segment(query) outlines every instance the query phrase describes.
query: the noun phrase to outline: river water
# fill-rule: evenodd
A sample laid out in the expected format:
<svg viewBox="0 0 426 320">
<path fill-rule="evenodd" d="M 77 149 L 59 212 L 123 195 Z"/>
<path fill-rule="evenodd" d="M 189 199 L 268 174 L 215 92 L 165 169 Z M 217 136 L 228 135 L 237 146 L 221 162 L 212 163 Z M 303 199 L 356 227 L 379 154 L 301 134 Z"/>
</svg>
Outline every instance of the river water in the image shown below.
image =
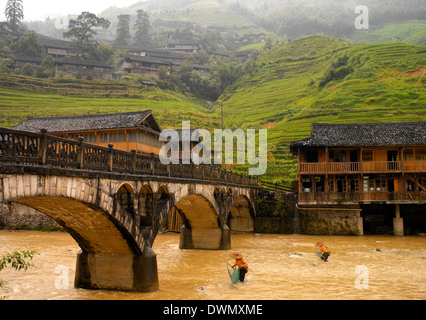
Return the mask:
<svg viewBox="0 0 426 320">
<path fill-rule="evenodd" d="M 69 234 L 58 232 L 49 233 L 26 231 L 0 231 L 0 254 L 16 250 L 25 250 L 34 249 L 41 253 L 32 260 L 36 267 L 25 271 L 16 271 L 10 267 L 0 271 L 0 279 L 7 282 L 0 291 L 0 296 L 5 296 L 9 300 L 111 300 L 233 300 L 279 300 L 296 299 L 300 300 L 339 299 L 365 300 L 426 299 L 426 236 L 361 236 L 357 237 L 253 234 L 233 234 L 231 241 L 233 249 L 228 251 L 179 250 L 179 234 L 166 234 L 158 235 L 153 248 L 157 255 L 160 290 L 150 293 L 136 293 L 77 289 L 73 287 L 76 257 L 79 247 Z M 250 267 L 245 284 L 232 285 L 226 269 L 226 262 L 233 262 L 228 256 L 231 251 L 237 251 L 243 254 Z M 328 246 L 332 253 L 327 264 L 314 255 L 314 244 L 320 240 Z"/>
</svg>

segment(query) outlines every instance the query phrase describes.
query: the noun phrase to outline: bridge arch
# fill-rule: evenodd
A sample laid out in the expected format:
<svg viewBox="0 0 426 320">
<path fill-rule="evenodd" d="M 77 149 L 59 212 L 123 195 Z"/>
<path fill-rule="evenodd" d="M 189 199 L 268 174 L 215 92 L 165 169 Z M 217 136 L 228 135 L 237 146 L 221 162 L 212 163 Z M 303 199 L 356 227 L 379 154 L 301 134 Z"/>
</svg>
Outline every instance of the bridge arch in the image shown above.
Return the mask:
<svg viewBox="0 0 426 320">
<path fill-rule="evenodd" d="M 123 214 L 126 213 L 131 214 L 129 215 L 134 216 L 136 212 L 135 213 L 134 192 L 133 187 L 126 183 L 123 183 L 119 188 L 116 193 L 116 197 L 118 208 L 118 210 L 121 210 Z"/>
<path fill-rule="evenodd" d="M 254 229 L 253 221 L 255 214 L 253 206 L 249 198 L 245 195 L 240 195 L 236 197 L 231 206 L 228 218 L 228 223 L 232 231 L 253 232 Z"/>
<path fill-rule="evenodd" d="M 131 200 L 133 190 L 130 184 L 118 184 L 114 182 L 95 178 L 81 178 L 64 176 L 46 175 L 17 174 L 13 175 L 0 175 L 0 183 L 3 187 L 1 191 L 1 202 L 6 203 L 15 202 L 34 209 L 52 218 L 68 232 L 75 240 L 81 249 L 77 256 L 75 287 L 93 289 L 99 288 L 116 290 L 143 291 L 150 291 L 158 289 L 158 281 L 156 257 L 153 251 L 145 245 L 145 240 L 128 210 L 133 208 Z"/>
<path fill-rule="evenodd" d="M 137 222 L 142 228 L 151 227 L 152 225 L 152 221 L 154 214 L 154 204 L 155 202 L 153 190 L 149 184 L 144 184 L 140 189 L 137 196 Z"/>
</svg>

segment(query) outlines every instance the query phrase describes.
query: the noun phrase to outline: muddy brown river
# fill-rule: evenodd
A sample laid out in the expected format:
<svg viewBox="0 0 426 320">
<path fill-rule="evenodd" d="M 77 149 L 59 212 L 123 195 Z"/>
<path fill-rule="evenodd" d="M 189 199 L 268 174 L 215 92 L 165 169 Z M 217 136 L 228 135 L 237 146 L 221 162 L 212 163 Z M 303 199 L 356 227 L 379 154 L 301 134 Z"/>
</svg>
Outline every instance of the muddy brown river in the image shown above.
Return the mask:
<svg viewBox="0 0 426 320">
<path fill-rule="evenodd" d="M 6 300 L 125 300 L 295 300 L 341 299 L 362 300 L 426 299 L 426 236 L 361 236 L 357 237 L 251 234 L 233 234 L 231 240 L 232 250 L 220 251 L 179 250 L 179 234 L 158 234 L 153 248 L 157 255 L 160 290 L 150 293 L 136 293 L 78 289 L 73 287 L 76 258 L 79 247 L 69 234 L 57 232 L 50 233 L 26 231 L 0 231 L 0 254 L 16 250 L 25 250 L 34 249 L 41 253 L 32 260 L 36 267 L 25 271 L 16 271 L 11 268 L 6 268 L 0 272 L 0 279 L 6 282 L 0 292 L 0 296 L 6 296 Z M 228 255 L 232 251 L 242 252 L 250 268 L 245 284 L 232 285 L 226 269 L 226 262 L 232 262 Z M 328 246 L 332 253 L 327 264 L 314 255 L 314 244 L 320 240 Z"/>
</svg>

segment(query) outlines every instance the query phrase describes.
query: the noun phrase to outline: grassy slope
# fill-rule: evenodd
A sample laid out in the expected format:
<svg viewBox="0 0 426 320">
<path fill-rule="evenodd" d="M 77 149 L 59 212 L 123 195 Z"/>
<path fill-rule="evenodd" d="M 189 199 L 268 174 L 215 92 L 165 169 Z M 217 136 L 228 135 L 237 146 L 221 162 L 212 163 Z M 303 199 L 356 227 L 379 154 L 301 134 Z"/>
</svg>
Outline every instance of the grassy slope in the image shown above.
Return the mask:
<svg viewBox="0 0 426 320">
<path fill-rule="evenodd" d="M 67 115 L 83 115 L 103 113 L 130 112 L 151 109 L 162 128 L 181 127 L 177 119 L 189 119 L 193 125 L 208 128 L 214 128 L 219 121 L 219 117 L 207 113 L 207 107 L 204 102 L 175 92 L 164 91 L 159 89 L 149 90 L 139 85 L 119 82 L 49 79 L 41 79 L 19 76 L 13 76 L 0 74 L 0 126 L 9 127 L 17 124 L 30 117 L 60 116 Z"/>
<path fill-rule="evenodd" d="M 358 30 L 349 40 L 355 43 L 387 43 L 402 42 L 419 45 L 426 46 L 426 21 L 411 21 L 413 22 L 408 22 L 396 24 L 390 24 L 386 26 L 380 28 L 367 30 Z"/>
<path fill-rule="evenodd" d="M 343 41 L 323 36 L 314 36 L 299 39 L 271 53 L 261 60 L 258 70 L 252 76 L 242 79 L 222 96 L 225 108 L 225 121 L 227 126 L 238 127 L 268 128 L 269 149 L 270 152 L 267 179 L 289 184 L 295 178 L 295 160 L 289 154 L 288 147 L 290 142 L 309 136 L 311 122 L 338 122 L 411 121 L 426 120 L 426 100 L 425 85 L 426 47 L 403 44 L 353 45 Z M 334 81 L 321 90 L 317 84 L 326 71 L 330 69 L 333 61 L 345 54 L 350 57 L 349 63 L 353 66 L 354 72 L 342 80 Z"/>
<path fill-rule="evenodd" d="M 264 179 L 288 184 L 295 179 L 296 161 L 289 154 L 289 142 L 309 136 L 311 122 L 339 122 L 408 121 L 426 120 L 426 95 L 425 91 L 426 47 L 402 44 L 355 45 L 328 37 L 315 36 L 298 39 L 266 55 L 258 64 L 258 68 L 254 73 L 243 78 L 227 90 L 221 98 L 224 102 L 225 128 L 268 128 L 269 150 L 268 172 Z M 152 109 L 162 128 L 173 127 L 180 128 L 181 120 L 191 120 L 192 126 L 211 129 L 220 127 L 220 110 L 210 114 L 205 103 L 183 95 L 158 89 L 153 91 L 120 82 L 73 81 L 55 80 L 42 80 L 17 76 L 0 75 L 0 126 L 10 127 L 30 117 L 122 112 Z M 338 58 L 345 54 L 349 55 L 354 72 L 342 80 L 333 81 L 320 90 L 318 82 Z"/>
</svg>

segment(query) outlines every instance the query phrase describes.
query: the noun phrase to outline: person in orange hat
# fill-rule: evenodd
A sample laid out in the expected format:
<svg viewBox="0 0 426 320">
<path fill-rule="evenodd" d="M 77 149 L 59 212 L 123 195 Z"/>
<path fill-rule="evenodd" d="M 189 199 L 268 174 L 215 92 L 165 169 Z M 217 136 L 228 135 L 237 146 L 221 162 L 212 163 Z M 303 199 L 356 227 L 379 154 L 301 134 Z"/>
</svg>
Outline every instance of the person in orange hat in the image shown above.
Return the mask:
<svg viewBox="0 0 426 320">
<path fill-rule="evenodd" d="M 232 268 L 238 267 L 240 271 L 240 274 L 239 278 L 240 282 L 244 283 L 246 273 L 248 272 L 248 265 L 241 254 L 239 253 L 231 253 L 229 256 L 234 259 L 236 260 L 234 266 L 233 264 Z"/>
<path fill-rule="evenodd" d="M 316 242 L 316 247 L 319 247 L 319 251 L 317 251 L 317 254 L 321 256 L 321 259 L 323 259 L 325 263 L 326 261 L 327 263 L 328 258 L 330 254 L 330 253 L 327 246 L 325 246 L 322 242 L 318 242 L 317 244 Z"/>
</svg>

